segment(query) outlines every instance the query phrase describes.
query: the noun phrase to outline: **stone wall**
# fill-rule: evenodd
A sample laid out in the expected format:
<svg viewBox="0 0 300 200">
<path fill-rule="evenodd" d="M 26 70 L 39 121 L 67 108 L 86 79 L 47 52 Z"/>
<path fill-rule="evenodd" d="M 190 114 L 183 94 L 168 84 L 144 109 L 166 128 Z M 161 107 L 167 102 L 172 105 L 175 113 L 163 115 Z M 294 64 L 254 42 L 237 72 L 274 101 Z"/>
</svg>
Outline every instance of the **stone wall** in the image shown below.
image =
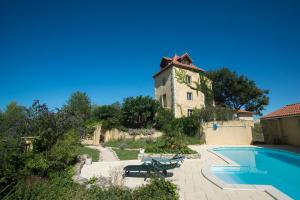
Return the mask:
<svg viewBox="0 0 300 200">
<path fill-rule="evenodd" d="M 295 116 L 293 117 L 276 118 L 270 119 L 262 119 L 261 121 L 265 142 L 269 144 L 289 144 L 293 145 L 300 146 L 300 116 Z"/>
<path fill-rule="evenodd" d="M 171 110 L 172 108 L 173 103 L 172 90 L 172 69 L 170 68 L 163 72 L 158 76 L 155 79 L 155 99 L 158 101 L 160 101 L 160 97 L 165 94 L 166 94 L 167 103 L 167 107 L 166 108 Z M 165 85 L 164 83 L 165 80 Z"/>
<path fill-rule="evenodd" d="M 156 131 L 154 131 L 154 134 L 150 135 L 137 135 L 133 136 L 131 135 L 127 132 L 121 131 L 117 129 L 107 130 L 103 130 L 100 125 L 98 125 L 95 130 L 92 138 L 90 139 L 86 139 L 82 140 L 83 145 L 84 144 L 93 145 L 99 145 L 101 142 L 105 142 L 110 140 L 127 139 L 134 139 L 134 140 L 150 138 L 148 139 L 154 139 L 158 137 L 162 136 L 162 132 Z"/>
<path fill-rule="evenodd" d="M 189 70 L 184 69 L 180 69 L 174 66 L 159 74 L 155 79 L 155 96 L 156 100 L 160 101 L 160 97 L 165 94 L 167 101 L 167 107 L 165 108 L 172 110 L 174 116 L 178 118 L 183 116 L 187 116 L 188 109 L 201 108 L 204 106 L 204 94 L 198 90 L 198 93 L 185 84 L 178 82 L 176 78 L 176 70 L 181 70 L 185 71 L 187 75 L 191 76 L 191 86 L 196 87 L 195 81 L 199 82 L 200 80 L 199 73 Z M 193 100 L 187 100 L 187 92 L 192 92 Z M 210 81 L 207 82 L 211 85 Z"/>
<path fill-rule="evenodd" d="M 211 122 L 204 124 L 203 128 L 203 132 L 205 136 L 205 138 L 206 144 L 211 145 L 248 145 L 252 143 L 252 126 L 253 122 L 249 121 L 239 120 L 233 120 L 235 121 L 215 122 Z"/>
<path fill-rule="evenodd" d="M 185 84 L 181 83 L 178 82 L 175 77 L 175 90 L 174 88 L 175 94 L 175 102 L 176 106 L 175 107 L 175 117 L 178 117 L 187 116 L 188 110 L 189 109 L 199 108 L 199 109 L 203 107 L 205 102 L 204 103 L 205 98 L 203 93 L 199 91 L 198 90 L 198 95 L 196 91 L 196 90 L 191 89 L 190 87 Z M 196 88 L 196 84 L 193 82 L 195 81 L 199 82 L 199 73 L 195 72 L 189 70 L 181 69 L 174 67 L 175 70 L 181 70 L 185 71 L 187 75 L 191 76 L 191 85 Z M 191 100 L 187 100 L 187 92 L 191 92 L 193 97 L 193 99 Z"/>
</svg>

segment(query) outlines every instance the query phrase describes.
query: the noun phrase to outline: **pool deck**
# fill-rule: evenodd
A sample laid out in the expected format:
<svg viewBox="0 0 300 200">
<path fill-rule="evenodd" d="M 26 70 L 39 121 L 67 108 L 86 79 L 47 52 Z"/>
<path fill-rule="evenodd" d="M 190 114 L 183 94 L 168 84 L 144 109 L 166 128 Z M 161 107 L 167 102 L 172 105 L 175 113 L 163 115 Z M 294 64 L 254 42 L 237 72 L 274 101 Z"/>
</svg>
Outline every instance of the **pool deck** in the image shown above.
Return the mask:
<svg viewBox="0 0 300 200">
<path fill-rule="evenodd" d="M 170 175 L 167 179 L 171 181 L 178 186 L 180 197 L 183 200 L 233 200 L 274 199 L 271 195 L 262 190 L 252 189 L 247 188 L 243 189 L 232 189 L 234 188 L 223 189 L 210 181 L 202 173 L 202 169 L 204 169 L 211 165 L 229 165 L 226 161 L 214 154 L 208 151 L 208 149 L 218 146 L 202 145 L 189 146 L 201 154 L 201 159 L 186 159 L 180 168 L 169 171 Z M 84 165 L 81 172 L 81 176 L 88 179 L 94 176 L 101 176 L 108 177 L 112 171 L 120 171 L 125 166 L 131 164 L 140 164 L 140 160 L 133 160 L 129 161 L 122 161 L 100 162 L 95 162 L 91 165 Z M 126 177 L 124 180 L 124 185 L 132 188 L 140 186 L 146 183 L 149 179 L 145 181 L 143 177 Z M 276 148 L 287 149 L 296 152 L 300 152 L 299 149 L 285 146 L 276 146 Z M 271 148 L 274 146 L 265 146 Z"/>
</svg>

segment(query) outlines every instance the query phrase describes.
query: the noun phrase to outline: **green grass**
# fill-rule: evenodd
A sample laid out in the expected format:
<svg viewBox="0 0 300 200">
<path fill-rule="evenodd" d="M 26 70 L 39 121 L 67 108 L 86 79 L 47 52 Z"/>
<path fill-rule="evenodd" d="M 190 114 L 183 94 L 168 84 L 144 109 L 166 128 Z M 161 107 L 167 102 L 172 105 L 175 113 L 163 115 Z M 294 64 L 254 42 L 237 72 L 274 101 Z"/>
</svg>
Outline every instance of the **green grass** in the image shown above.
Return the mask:
<svg viewBox="0 0 300 200">
<path fill-rule="evenodd" d="M 79 155 L 87 154 L 91 157 L 93 162 L 95 162 L 99 160 L 99 156 L 100 152 L 96 149 L 94 149 L 84 146 L 83 146 L 79 148 Z"/>
<path fill-rule="evenodd" d="M 119 159 L 122 160 L 133 160 L 137 159 L 137 158 L 139 151 L 137 150 L 127 150 L 123 149 L 113 148 L 113 149 L 116 153 Z"/>
<path fill-rule="evenodd" d="M 125 139 L 121 140 L 112 140 L 105 143 L 104 146 L 112 147 L 123 148 L 136 149 L 143 148 L 149 143 L 154 142 L 150 140 L 148 140 L 148 141 L 144 139 L 137 140 L 129 139 Z"/>
<path fill-rule="evenodd" d="M 105 146 L 107 146 L 119 149 L 135 149 L 144 148 L 146 153 L 178 153 L 189 154 L 196 153 L 196 152 L 187 147 L 179 149 L 171 149 L 161 148 L 164 146 L 165 142 L 162 138 L 159 138 L 155 140 L 147 140 L 143 139 L 137 140 L 136 141 L 132 139 L 117 140 L 109 141 L 105 143 Z M 186 136 L 185 141 L 189 144 L 201 144 L 204 142 L 203 141 L 194 137 L 190 137 Z M 125 151 L 131 151 L 129 150 L 122 150 Z M 133 159 L 137 159 L 135 158 L 130 158 Z M 117 150 L 116 153 L 118 154 Z M 121 157 L 123 156 L 122 154 Z"/>
</svg>

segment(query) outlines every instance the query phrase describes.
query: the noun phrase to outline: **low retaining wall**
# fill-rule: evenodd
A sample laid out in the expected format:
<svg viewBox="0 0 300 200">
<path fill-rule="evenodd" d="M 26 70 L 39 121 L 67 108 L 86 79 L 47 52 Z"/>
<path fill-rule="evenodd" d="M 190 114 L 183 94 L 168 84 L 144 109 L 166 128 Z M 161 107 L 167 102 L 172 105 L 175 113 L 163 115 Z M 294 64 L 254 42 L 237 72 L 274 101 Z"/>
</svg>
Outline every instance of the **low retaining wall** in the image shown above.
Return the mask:
<svg viewBox="0 0 300 200">
<path fill-rule="evenodd" d="M 177 154 L 165 154 L 149 153 L 143 153 L 145 154 L 139 153 L 138 155 L 138 159 L 141 160 L 148 157 L 160 157 L 171 158 Z M 194 153 L 196 154 L 181 154 L 187 159 L 200 159 L 201 157 L 202 156 L 198 153 Z"/>
<path fill-rule="evenodd" d="M 211 122 L 204 124 L 203 129 L 203 130 L 205 137 L 206 144 L 211 145 L 248 145 L 252 143 L 252 129 L 253 121 L 235 120 L 234 121 L 216 122 Z"/>
<path fill-rule="evenodd" d="M 150 135 L 131 135 L 127 132 L 121 131 L 117 129 L 107 130 L 106 131 L 102 129 L 100 125 L 98 125 L 95 130 L 93 136 L 94 137 L 90 139 L 86 139 L 82 140 L 82 143 L 88 145 L 98 145 L 102 142 L 105 142 L 110 140 L 127 139 L 133 139 L 135 140 L 147 138 L 152 139 L 158 138 L 158 137 L 162 136 L 162 132 L 156 131 L 154 131 L 154 133 Z"/>
</svg>

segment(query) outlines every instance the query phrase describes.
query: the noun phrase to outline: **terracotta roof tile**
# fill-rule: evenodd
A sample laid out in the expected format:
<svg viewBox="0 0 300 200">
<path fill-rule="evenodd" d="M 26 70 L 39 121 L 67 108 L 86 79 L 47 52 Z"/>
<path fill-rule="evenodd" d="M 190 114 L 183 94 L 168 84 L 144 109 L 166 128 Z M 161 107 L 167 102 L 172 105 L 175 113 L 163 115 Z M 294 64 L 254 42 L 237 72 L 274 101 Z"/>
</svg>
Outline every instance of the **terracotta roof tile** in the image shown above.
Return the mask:
<svg viewBox="0 0 300 200">
<path fill-rule="evenodd" d="M 297 103 L 293 104 L 287 105 L 282 108 L 277 110 L 262 117 L 261 119 L 275 118 L 282 117 L 298 115 L 300 115 L 300 103 Z"/>
<path fill-rule="evenodd" d="M 192 60 L 188 54 L 186 53 L 180 56 L 179 56 L 175 54 L 172 58 L 167 57 L 163 57 L 161 63 L 164 61 L 168 61 L 167 65 L 166 65 L 163 67 L 161 67 L 161 70 L 152 77 L 155 77 L 160 74 L 164 71 L 170 67 L 175 65 L 176 66 L 180 68 L 188 69 L 198 71 L 204 72 L 204 70 L 194 65 L 192 65 Z M 184 64 L 179 61 L 183 58 L 186 57 L 190 60 L 191 64 Z"/>
</svg>

